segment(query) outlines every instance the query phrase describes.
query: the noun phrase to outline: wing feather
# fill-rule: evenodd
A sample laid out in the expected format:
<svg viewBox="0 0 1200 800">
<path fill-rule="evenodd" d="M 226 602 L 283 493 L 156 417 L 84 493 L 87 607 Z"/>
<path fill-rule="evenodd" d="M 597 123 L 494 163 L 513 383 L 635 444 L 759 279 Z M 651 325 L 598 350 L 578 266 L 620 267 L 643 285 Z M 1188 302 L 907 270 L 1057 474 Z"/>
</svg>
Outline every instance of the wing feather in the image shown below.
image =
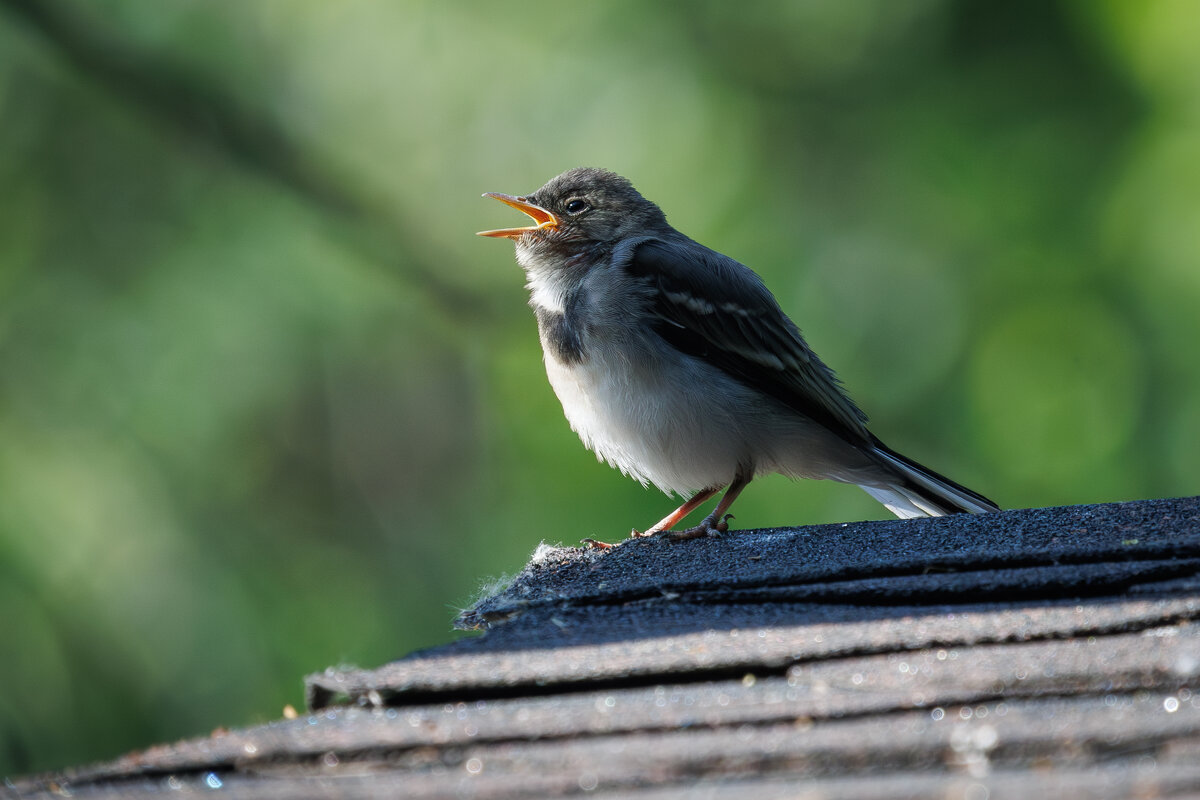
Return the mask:
<svg viewBox="0 0 1200 800">
<path fill-rule="evenodd" d="M 771 396 L 796 411 L 815 420 L 854 445 L 872 441 L 865 425 L 867 417 L 845 394 L 832 371 L 809 348 L 795 324 L 784 314 L 772 294 L 753 271 L 736 261 L 680 235 L 678 239 L 657 238 L 643 242 L 632 252 L 626 269 L 647 281 L 655 289 L 652 311 L 658 321 L 654 328 L 664 340 L 686 354 L 702 357 L 736 379 Z"/>
</svg>

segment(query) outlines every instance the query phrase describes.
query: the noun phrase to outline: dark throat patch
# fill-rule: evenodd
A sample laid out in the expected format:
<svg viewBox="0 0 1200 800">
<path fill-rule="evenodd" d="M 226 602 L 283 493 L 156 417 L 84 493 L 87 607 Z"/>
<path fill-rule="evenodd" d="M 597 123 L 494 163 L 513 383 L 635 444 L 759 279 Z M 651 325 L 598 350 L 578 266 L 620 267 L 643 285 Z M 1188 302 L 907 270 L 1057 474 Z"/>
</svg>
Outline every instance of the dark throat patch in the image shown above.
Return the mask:
<svg viewBox="0 0 1200 800">
<path fill-rule="evenodd" d="M 548 353 L 565 365 L 578 365 L 586 359 L 580 334 L 578 314 L 572 313 L 576 303 L 573 298 L 567 304 L 566 312 L 560 313 L 540 307 L 534 308 L 542 342 Z"/>
</svg>

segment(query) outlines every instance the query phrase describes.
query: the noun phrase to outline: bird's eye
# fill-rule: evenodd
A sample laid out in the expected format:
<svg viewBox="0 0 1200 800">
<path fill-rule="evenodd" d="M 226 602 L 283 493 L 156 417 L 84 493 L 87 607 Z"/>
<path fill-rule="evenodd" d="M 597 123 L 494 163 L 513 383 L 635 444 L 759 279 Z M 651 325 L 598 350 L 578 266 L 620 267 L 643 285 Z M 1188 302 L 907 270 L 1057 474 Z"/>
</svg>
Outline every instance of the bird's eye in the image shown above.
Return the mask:
<svg viewBox="0 0 1200 800">
<path fill-rule="evenodd" d="M 570 214 L 577 215 L 589 210 L 591 207 L 586 201 L 576 198 L 568 201 L 565 206 L 566 211 Z"/>
</svg>

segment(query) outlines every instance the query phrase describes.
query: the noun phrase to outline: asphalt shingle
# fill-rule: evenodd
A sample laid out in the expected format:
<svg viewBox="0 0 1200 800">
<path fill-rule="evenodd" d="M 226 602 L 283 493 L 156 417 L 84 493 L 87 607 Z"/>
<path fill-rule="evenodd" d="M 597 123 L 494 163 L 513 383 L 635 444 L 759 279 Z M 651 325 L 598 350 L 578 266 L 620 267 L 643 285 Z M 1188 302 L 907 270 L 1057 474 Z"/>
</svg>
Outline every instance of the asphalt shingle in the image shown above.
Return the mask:
<svg viewBox="0 0 1200 800">
<path fill-rule="evenodd" d="M 66 786 L 76 796 L 152 796 L 214 787 L 253 797 L 529 797 L 587 793 L 595 797 L 794 797 L 799 786 L 816 797 L 1026 796 L 1031 797 L 1168 797 L 1200 793 L 1200 497 L 951 517 L 740 532 L 674 545 L 655 540 L 631 542 L 608 552 L 544 547 L 510 585 L 463 614 L 460 623 L 486 631 L 372 670 L 330 670 L 309 678 L 309 715 L 131 754 L 112 763 L 29 780 L 13 790 L 33 796 Z"/>
</svg>

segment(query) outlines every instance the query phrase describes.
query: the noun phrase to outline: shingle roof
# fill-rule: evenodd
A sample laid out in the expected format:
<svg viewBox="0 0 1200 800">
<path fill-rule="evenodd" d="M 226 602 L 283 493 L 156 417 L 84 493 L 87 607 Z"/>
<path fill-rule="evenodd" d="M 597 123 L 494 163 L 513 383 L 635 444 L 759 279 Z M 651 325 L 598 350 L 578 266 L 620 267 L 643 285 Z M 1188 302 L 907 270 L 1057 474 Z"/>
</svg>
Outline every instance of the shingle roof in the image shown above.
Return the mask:
<svg viewBox="0 0 1200 800">
<path fill-rule="evenodd" d="M 485 628 L 487 633 L 409 656 L 375 670 L 330 670 L 309 679 L 309 716 L 146 751 L 114 762 L 22 785 L 26 792 L 64 781 L 78 797 L 122 791 L 141 797 L 212 784 L 269 797 L 520 797 L 553 795 L 791 797 L 802 790 L 821 797 L 999 796 L 1012 794 L 1079 797 L 1182 796 L 1200 789 L 1200 497 L 1006 512 L 999 514 L 748 531 L 674 545 L 657 540 L 631 542 L 608 552 L 543 548 L 510 586 L 463 614 L 462 623 Z"/>
</svg>

